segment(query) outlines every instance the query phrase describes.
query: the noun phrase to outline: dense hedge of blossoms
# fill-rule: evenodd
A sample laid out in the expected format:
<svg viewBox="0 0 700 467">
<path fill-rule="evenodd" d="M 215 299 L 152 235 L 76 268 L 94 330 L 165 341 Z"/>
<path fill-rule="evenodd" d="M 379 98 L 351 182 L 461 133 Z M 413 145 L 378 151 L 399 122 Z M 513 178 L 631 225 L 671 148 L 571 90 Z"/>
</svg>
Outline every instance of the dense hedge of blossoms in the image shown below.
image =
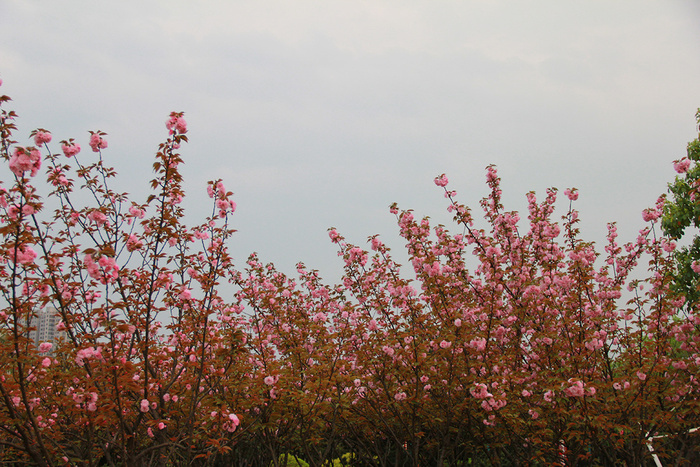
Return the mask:
<svg viewBox="0 0 700 467">
<path fill-rule="evenodd" d="M 527 219 L 502 207 L 500 181 L 494 166 L 487 167 L 488 196 L 480 201 L 487 227 L 478 227 L 471 209 L 459 203 L 444 174 L 434 180 L 444 191 L 458 234 L 391 206 L 409 254 L 410 269 L 401 268 L 379 237 L 370 237 L 368 250 L 350 243 L 333 228 L 328 233 L 346 267 L 339 285 L 324 285 L 317 272 L 299 264 L 294 278 L 252 256 L 238 269 L 227 252 L 235 203 L 221 180 L 208 183 L 211 213 L 192 228 L 183 222 L 180 144 L 187 142 L 187 125 L 182 113 L 172 113 L 166 124 L 169 134 L 156 153 L 151 196 L 139 203 L 108 187 L 117 173 L 103 163 L 107 134 L 91 131 L 89 163 L 79 160 L 81 146 L 72 139 L 60 142 L 61 153 L 53 153 L 51 132 L 35 130 L 27 147 L 13 140 L 16 114 L 2 109 L 0 116 L 1 155 L 14 177 L 0 188 L 0 441 L 0 460 L 48 465 L 280 465 L 291 453 L 315 465 L 343 457 L 356 465 L 576 464 L 583 463 L 642 465 L 651 462 L 651 453 L 694 461 L 697 437 L 691 429 L 699 426 L 700 317 L 668 288 L 676 244 L 655 232 L 664 199 L 643 213 L 646 225 L 634 241 L 620 245 L 612 223 L 602 250 L 578 237 L 577 190 L 565 190 L 569 208 L 562 220 L 552 219 L 558 191 L 549 189 L 542 201 L 529 192 Z M 64 338 L 54 346 L 29 340 L 32 317 L 47 305 L 56 308 Z M 630 275 L 640 261 L 648 263 L 646 278 Z M 221 284 L 234 284 L 234 296 L 221 296 Z M 86 205 L 76 205 L 76 189 L 88 195 Z M 46 213 L 45 200 L 56 210 Z"/>
</svg>

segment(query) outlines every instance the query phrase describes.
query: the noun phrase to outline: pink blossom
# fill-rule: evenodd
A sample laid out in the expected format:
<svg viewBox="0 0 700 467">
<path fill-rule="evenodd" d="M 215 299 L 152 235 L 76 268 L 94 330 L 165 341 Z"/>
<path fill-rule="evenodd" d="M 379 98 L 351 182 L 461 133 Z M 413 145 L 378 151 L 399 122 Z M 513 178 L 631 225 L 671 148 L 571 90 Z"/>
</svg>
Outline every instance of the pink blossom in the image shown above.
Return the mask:
<svg viewBox="0 0 700 467">
<path fill-rule="evenodd" d="M 61 144 L 61 148 L 65 157 L 73 157 L 79 153 L 81 149 L 80 145 L 77 144 L 72 141 L 68 142 L 64 142 Z"/>
<path fill-rule="evenodd" d="M 216 203 L 216 207 L 220 210 L 220 217 L 224 217 L 226 215 L 226 211 L 230 209 L 232 213 L 234 211 L 236 206 L 235 203 L 225 199 L 217 199 L 215 205 Z"/>
<path fill-rule="evenodd" d="M 329 236 L 331 240 L 333 243 L 337 243 L 340 239 L 341 238 L 336 229 L 330 229 L 329 232 Z"/>
<path fill-rule="evenodd" d="M 50 143 L 51 141 L 51 133 L 45 130 L 37 130 L 34 134 L 34 143 L 38 146 L 40 146 L 45 143 Z"/>
<path fill-rule="evenodd" d="M 136 235 L 132 234 L 128 237 L 126 244 L 127 250 L 131 252 L 132 251 L 138 250 L 142 248 L 143 246 L 143 242 L 136 237 Z"/>
<path fill-rule="evenodd" d="M 161 430 L 165 429 L 166 426 L 165 423 L 161 422 L 159 422 L 157 426 L 159 430 Z"/>
<path fill-rule="evenodd" d="M 476 383 L 474 387 L 470 389 L 470 392 L 474 398 L 483 399 L 493 397 L 491 393 L 488 390 L 488 385 L 481 383 Z"/>
<path fill-rule="evenodd" d="M 645 222 L 656 221 L 660 216 L 661 215 L 659 211 L 655 209 L 650 208 L 643 210 L 642 215 L 643 219 Z"/>
<path fill-rule="evenodd" d="M 47 357 L 42 360 L 42 366 L 46 368 L 50 366 L 52 362 L 50 358 Z"/>
<path fill-rule="evenodd" d="M 473 348 L 478 351 L 484 351 L 486 347 L 486 339 L 481 338 L 477 338 L 470 341 L 469 345 Z"/>
<path fill-rule="evenodd" d="M 28 148 L 16 147 L 10 159 L 9 164 L 10 169 L 17 177 L 22 177 L 26 171 L 31 171 L 31 177 L 35 176 L 38 171 L 41 167 L 41 153 L 35 148 Z"/>
<path fill-rule="evenodd" d="M 17 249 L 16 254 L 14 258 L 14 262 L 24 265 L 28 265 L 32 264 L 37 256 L 36 252 L 31 248 L 26 246 L 22 246 Z"/>
<path fill-rule="evenodd" d="M 93 151 L 94 152 L 98 152 L 102 149 L 105 149 L 109 146 L 106 140 L 101 137 L 104 136 L 104 133 L 98 132 L 91 132 L 90 140 L 89 144 Z"/>
<path fill-rule="evenodd" d="M 34 135 L 34 141 L 37 146 L 39 146 L 42 144 L 51 142 L 52 136 L 49 131 L 43 130 L 37 130 L 35 134 Z"/>
<path fill-rule="evenodd" d="M 53 186 L 67 186 L 68 184 L 68 180 L 63 173 L 60 168 L 56 168 L 51 171 L 51 173 L 50 177 L 52 177 L 52 178 L 51 182 Z"/>
<path fill-rule="evenodd" d="M 180 134 L 185 134 L 187 131 L 187 124 L 184 118 L 182 113 L 171 112 L 170 119 L 166 121 L 166 127 L 170 132 L 171 135 L 176 132 Z"/>
<path fill-rule="evenodd" d="M 17 218 L 18 214 L 21 212 L 17 206 L 13 205 L 12 205 L 7 209 L 8 213 L 8 216 L 13 220 Z"/>
<path fill-rule="evenodd" d="M 105 214 L 98 210 L 94 210 L 88 214 L 87 218 L 98 225 L 101 226 L 106 223 L 107 218 Z"/>
<path fill-rule="evenodd" d="M 682 174 L 687 172 L 691 164 L 691 162 L 688 158 L 684 158 L 673 162 L 673 166 L 677 173 L 678 173 Z"/>
<path fill-rule="evenodd" d="M 275 384 L 275 380 L 274 376 L 268 376 L 264 378 L 264 383 L 269 386 L 271 386 Z"/>
<path fill-rule="evenodd" d="M 697 261 L 693 261 L 691 265 L 692 270 L 697 273 L 700 274 L 700 263 Z"/>
<path fill-rule="evenodd" d="M 578 199 L 579 193 L 578 195 L 578 190 L 575 188 L 571 189 L 567 189 L 563 192 L 568 198 L 571 201 L 575 201 Z"/>
<path fill-rule="evenodd" d="M 397 401 L 405 400 L 407 397 L 406 393 L 404 392 L 398 392 L 400 393 L 396 393 L 394 397 Z"/>
<path fill-rule="evenodd" d="M 53 346 L 53 344 L 49 342 L 44 342 L 39 345 L 39 352 L 43 353 L 47 352 L 51 350 Z"/>
<path fill-rule="evenodd" d="M 150 404 L 148 400 L 147 399 L 143 399 L 140 403 L 140 410 L 143 414 L 144 413 L 148 412 L 150 408 Z"/>
<path fill-rule="evenodd" d="M 637 376 L 641 381 L 645 381 L 647 377 L 647 375 L 643 372 L 641 370 L 636 372 Z"/>
<path fill-rule="evenodd" d="M 682 360 L 677 362 L 672 363 L 673 368 L 677 370 L 683 370 L 687 369 L 687 364 L 683 361 Z"/>
<path fill-rule="evenodd" d="M 584 396 L 584 385 L 582 381 L 576 381 L 569 387 L 564 389 L 564 392 L 569 396 L 576 397 L 580 397 Z M 569 380 L 570 384 L 573 380 Z"/>
<path fill-rule="evenodd" d="M 102 279 L 98 265 L 94 261 L 91 255 L 85 255 L 83 262 L 86 268 L 89 275 L 94 279 L 98 281 Z"/>
<path fill-rule="evenodd" d="M 240 420 L 238 418 L 235 414 L 229 414 L 225 417 L 224 421 L 223 428 L 230 432 L 234 432 L 236 429 L 236 427 L 240 424 Z"/>
<path fill-rule="evenodd" d="M 133 206 L 129 207 L 129 212 L 132 216 L 140 219 L 144 218 L 145 214 L 145 211 L 136 207 L 137 206 Z"/>
<path fill-rule="evenodd" d="M 448 341 L 442 340 L 439 345 L 442 349 L 446 349 L 450 347 L 451 347 L 451 343 Z"/>
<path fill-rule="evenodd" d="M 665 251 L 669 253 L 673 252 L 676 248 L 676 243 L 672 241 L 668 240 L 669 241 L 663 241 L 662 243 L 662 247 Z"/>
<path fill-rule="evenodd" d="M 435 184 L 438 186 L 443 187 L 447 186 L 448 182 L 448 179 L 445 174 L 442 174 L 434 179 Z"/>
</svg>

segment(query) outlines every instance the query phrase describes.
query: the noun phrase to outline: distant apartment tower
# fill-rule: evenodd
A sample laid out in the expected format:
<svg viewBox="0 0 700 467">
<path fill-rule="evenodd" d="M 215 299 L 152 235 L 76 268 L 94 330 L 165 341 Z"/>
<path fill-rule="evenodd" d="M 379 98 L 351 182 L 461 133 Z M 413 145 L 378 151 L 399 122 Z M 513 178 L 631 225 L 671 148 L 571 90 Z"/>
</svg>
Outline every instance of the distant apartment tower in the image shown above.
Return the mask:
<svg viewBox="0 0 700 467">
<path fill-rule="evenodd" d="M 64 333 L 58 330 L 57 328 L 60 318 L 56 309 L 52 306 L 48 306 L 39 310 L 31 322 L 31 327 L 35 329 L 29 332 L 29 337 L 33 341 L 37 347 L 42 343 L 47 342 L 54 344 L 54 349 L 59 339 Z"/>
</svg>

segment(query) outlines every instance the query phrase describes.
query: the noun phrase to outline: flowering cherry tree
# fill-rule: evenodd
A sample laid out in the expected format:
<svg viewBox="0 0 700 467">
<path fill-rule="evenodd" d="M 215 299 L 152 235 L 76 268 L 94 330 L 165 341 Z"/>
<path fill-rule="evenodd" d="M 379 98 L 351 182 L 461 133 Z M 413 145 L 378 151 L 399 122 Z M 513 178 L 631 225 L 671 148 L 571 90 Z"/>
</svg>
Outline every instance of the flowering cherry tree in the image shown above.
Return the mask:
<svg viewBox="0 0 700 467">
<path fill-rule="evenodd" d="M 157 150 L 151 196 L 140 204 L 111 189 L 108 182 L 117 174 L 104 163 L 102 151 L 108 147 L 105 132 L 91 132 L 89 144 L 97 160 L 86 165 L 78 159 L 81 148 L 74 140 L 60 142 L 62 153 L 52 152 L 52 135 L 42 128 L 31 133 L 33 146 L 21 146 L 13 140 L 15 113 L 3 110 L 0 119 L 3 158 L 8 162 L 15 180 L 0 193 L 1 243 L 0 289 L 4 302 L 0 316 L 1 347 L 0 412 L 2 455 L 43 465 L 105 462 L 112 465 L 189 463 L 196 459 L 209 460 L 226 453 L 240 422 L 224 380 L 228 371 L 237 364 L 242 335 L 237 327 L 237 307 L 227 305 L 217 291 L 219 280 L 226 280 L 230 260 L 224 244 L 233 231 L 228 220 L 236 205 L 221 181 L 211 182 L 208 188 L 213 201 L 211 215 L 200 225 L 190 228 L 183 224 L 180 144 L 187 142 L 184 114 L 174 112 L 167 121 L 168 137 Z M 52 305 L 60 316 L 59 328 L 65 336 L 49 357 L 41 355 L 49 346 L 43 342 L 37 350 L 27 335 L 37 309 Z M 49 197 L 57 207 L 52 215 L 45 212 L 37 175 L 44 165 Z M 72 196 L 77 188 L 89 195 L 87 205 L 77 206 Z"/>
<path fill-rule="evenodd" d="M 74 138 L 55 143 L 48 129 L 35 129 L 26 145 L 14 140 L 16 114 L 4 109 L 10 98 L 1 96 L 0 152 L 12 175 L 0 188 L 0 461 L 46 465 L 283 465 L 299 458 L 317 467 L 333 460 L 358 465 L 572 464 L 650 464 L 652 455 L 696 462 L 700 351 L 700 317 L 682 289 L 673 286 L 677 245 L 657 231 L 663 213 L 671 209 L 663 196 L 639 217 L 645 223 L 635 240 L 620 244 L 615 224 L 610 224 L 602 248 L 579 237 L 576 189 L 563 191 L 568 208 L 561 219 L 554 215 L 559 192 L 550 188 L 541 199 L 529 192 L 524 216 L 503 207 L 500 177 L 493 165 L 486 168 L 488 195 L 480 202 L 483 220 L 459 200 L 444 174 L 435 179 L 455 220 L 452 229 L 391 205 L 410 263 L 400 266 L 379 236 L 370 237 L 366 248 L 349 242 L 335 228 L 328 231 L 345 268 L 340 283 L 331 286 L 300 262 L 293 278 L 253 255 L 237 268 L 227 250 L 235 202 L 221 179 L 207 183 L 210 211 L 198 226 L 184 224 L 181 144 L 187 143 L 187 125 L 183 113 L 172 113 L 166 121 L 167 136 L 156 152 L 150 196 L 139 202 L 110 188 L 117 173 L 107 165 L 108 134 L 91 131 L 86 157 Z M 63 338 L 54 344 L 29 339 L 37 310 L 51 306 L 58 312 Z M 676 163 L 680 172 L 691 173 L 694 168 L 683 160 Z"/>
</svg>

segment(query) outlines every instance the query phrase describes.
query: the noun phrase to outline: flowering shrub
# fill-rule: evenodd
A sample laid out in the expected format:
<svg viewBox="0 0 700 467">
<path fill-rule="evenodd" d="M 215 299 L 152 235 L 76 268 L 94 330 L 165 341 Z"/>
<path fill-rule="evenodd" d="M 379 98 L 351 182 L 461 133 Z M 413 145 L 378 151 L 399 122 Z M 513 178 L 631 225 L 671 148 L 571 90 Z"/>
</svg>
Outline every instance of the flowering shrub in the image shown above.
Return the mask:
<svg viewBox="0 0 700 467">
<path fill-rule="evenodd" d="M 494 166 L 487 167 L 488 196 L 481 201 L 486 225 L 480 228 L 470 208 L 458 202 L 445 174 L 434 179 L 443 191 L 459 234 L 391 206 L 409 254 L 410 270 L 401 268 L 379 237 L 370 237 L 368 250 L 350 243 L 335 229 L 328 230 L 346 270 L 339 284 L 329 286 L 300 262 L 293 279 L 253 255 L 238 270 L 227 252 L 235 203 L 221 180 L 209 182 L 210 214 L 193 228 L 184 224 L 180 145 L 188 141 L 185 115 L 174 112 L 166 122 L 167 138 L 157 149 L 150 197 L 139 203 L 109 188 L 116 172 L 104 163 L 107 134 L 91 131 L 92 163 L 80 162 L 80 145 L 73 140 L 60 141 L 61 154 L 53 153 L 51 133 L 41 128 L 30 135 L 34 146 L 23 147 L 13 140 L 15 113 L 3 110 L 0 119 L 1 153 L 15 178 L 0 190 L 0 293 L 0 460 L 48 465 L 283 465 L 291 459 L 317 466 L 331 460 L 359 465 L 570 464 L 585 463 L 641 465 L 650 461 L 651 439 L 657 455 L 693 460 L 693 430 L 698 424 L 699 315 L 670 289 L 676 244 L 656 232 L 665 199 L 643 213 L 646 225 L 635 240 L 620 246 L 614 223 L 608 226 L 607 243 L 601 251 L 578 235 L 577 190 L 565 190 L 569 208 L 563 219 L 553 219 L 558 192 L 551 188 L 540 202 L 529 192 L 527 221 L 502 206 L 500 180 Z M 55 307 L 65 337 L 53 346 L 29 340 L 33 319 L 40 307 Z M 646 279 L 631 275 L 640 262 L 648 263 Z M 90 195 L 85 206 L 75 204 L 76 189 Z M 236 286 L 232 297 L 219 294 L 224 281 Z M 45 199 L 56 209 L 46 213 Z M 43 166 L 46 184 L 38 179 Z"/>
<path fill-rule="evenodd" d="M 1 457 L 29 461 L 41 465 L 105 462 L 109 464 L 190 463 L 197 459 L 212 459 L 229 451 L 240 422 L 225 380 L 235 376 L 243 336 L 236 324 L 238 308 L 227 305 L 217 292 L 217 282 L 226 279 L 230 259 L 223 244 L 233 231 L 228 224 L 234 206 L 222 182 L 212 182 L 213 212 L 201 225 L 189 229 L 181 223 L 183 194 L 178 166 L 183 162 L 177 150 L 187 139 L 183 114 L 171 114 L 169 138 L 160 145 L 154 165 L 153 194 L 143 203 L 136 203 L 108 187 L 116 172 L 104 164 L 102 150 L 107 149 L 106 133 L 92 131 L 89 144 L 98 159 L 86 166 L 77 158 L 81 148 L 72 140 L 61 142 L 63 155 L 50 151 L 51 133 L 42 129 L 31 133 L 35 146 L 21 147 L 13 139 L 15 113 L 3 110 L 0 121 L 3 158 L 8 161 L 15 180 L 0 193 L 1 240 L 0 285 L 4 301 L 0 315 L 0 393 Z M 64 338 L 49 357 L 39 355 L 48 347 L 35 348 L 28 338 L 32 318 L 38 309 L 50 305 L 58 311 Z M 49 195 L 57 207 L 53 215 L 45 212 L 36 175 L 44 164 Z M 92 198 L 91 205 L 77 206 L 71 196 L 78 187 Z M 0 97 L 4 105 L 10 98 Z"/>
</svg>

